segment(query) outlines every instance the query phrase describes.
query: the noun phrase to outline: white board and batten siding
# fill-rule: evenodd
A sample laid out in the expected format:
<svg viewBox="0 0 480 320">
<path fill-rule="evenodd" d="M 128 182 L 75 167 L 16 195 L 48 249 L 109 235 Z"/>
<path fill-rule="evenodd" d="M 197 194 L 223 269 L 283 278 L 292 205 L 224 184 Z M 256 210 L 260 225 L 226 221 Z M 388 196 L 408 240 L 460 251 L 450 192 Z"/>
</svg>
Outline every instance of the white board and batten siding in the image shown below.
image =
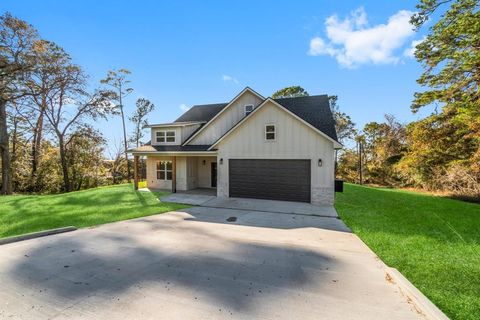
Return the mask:
<svg viewBox="0 0 480 320">
<path fill-rule="evenodd" d="M 175 126 L 157 127 L 151 128 L 151 141 L 152 145 L 179 145 L 186 141 L 185 140 L 191 136 L 193 132 L 197 130 L 200 126 L 200 124 L 191 124 L 193 125 Z M 156 131 L 175 131 L 175 142 L 168 142 L 160 143 L 156 141 Z"/>
<path fill-rule="evenodd" d="M 223 159 L 223 164 L 218 164 L 218 172 L 217 195 L 223 197 L 229 197 L 229 181 L 228 171 L 229 159 L 309 159 L 311 163 L 311 201 L 315 204 L 332 205 L 334 201 L 334 147 L 333 142 L 324 137 L 282 109 L 272 103 L 268 102 L 252 117 L 244 122 L 218 144 L 218 159 Z M 275 141 L 265 141 L 265 128 L 266 124 L 275 124 L 276 136 Z M 322 159 L 322 166 L 318 166 L 318 159 Z"/>
<path fill-rule="evenodd" d="M 151 144 L 154 145 L 177 145 L 181 144 L 181 135 L 182 127 L 155 127 L 151 129 Z M 161 143 L 156 141 L 156 133 L 160 131 L 174 131 L 175 133 L 175 142 L 163 142 Z"/>
<path fill-rule="evenodd" d="M 215 119 L 211 122 L 191 140 L 188 144 L 193 145 L 210 145 L 217 141 L 222 136 L 245 116 L 245 105 L 252 105 L 256 108 L 263 100 L 259 97 L 250 91 L 246 91 L 239 97 Z"/>
<path fill-rule="evenodd" d="M 189 125 L 182 127 L 181 137 L 181 141 L 182 145 L 200 126 L 200 124 L 196 124 L 194 125 Z"/>
</svg>

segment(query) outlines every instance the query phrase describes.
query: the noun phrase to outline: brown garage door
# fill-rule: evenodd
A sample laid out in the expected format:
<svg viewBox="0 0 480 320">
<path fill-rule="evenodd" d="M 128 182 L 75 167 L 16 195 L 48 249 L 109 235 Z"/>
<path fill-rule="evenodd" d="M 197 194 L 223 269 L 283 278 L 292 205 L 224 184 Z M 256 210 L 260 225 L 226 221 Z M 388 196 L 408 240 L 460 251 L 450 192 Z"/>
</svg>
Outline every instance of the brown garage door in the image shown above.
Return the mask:
<svg viewBox="0 0 480 320">
<path fill-rule="evenodd" d="M 229 159 L 229 191 L 230 197 L 238 197 L 279 200 L 291 201 L 310 202 L 311 182 L 310 160 L 281 160 L 259 159 Z"/>
</svg>

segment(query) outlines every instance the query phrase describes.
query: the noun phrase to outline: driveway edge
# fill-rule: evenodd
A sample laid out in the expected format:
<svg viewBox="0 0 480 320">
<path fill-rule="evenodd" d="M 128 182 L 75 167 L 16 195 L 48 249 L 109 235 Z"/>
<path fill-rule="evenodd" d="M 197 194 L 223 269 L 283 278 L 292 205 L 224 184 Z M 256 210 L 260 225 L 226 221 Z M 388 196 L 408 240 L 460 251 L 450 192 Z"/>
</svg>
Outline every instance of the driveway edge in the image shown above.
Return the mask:
<svg viewBox="0 0 480 320">
<path fill-rule="evenodd" d="M 386 267 L 386 272 L 391 281 L 396 284 L 399 288 L 401 292 L 415 307 L 419 311 L 428 319 L 443 320 L 449 320 L 449 318 L 421 292 L 406 278 L 395 268 L 390 267 Z"/>
<path fill-rule="evenodd" d="M 69 226 L 65 227 L 35 232 L 22 235 L 14 236 L 1 239 L 0 240 L 0 245 L 1 245 L 22 241 L 37 238 L 56 234 L 73 231 L 77 230 L 78 229 L 74 226 Z"/>
</svg>

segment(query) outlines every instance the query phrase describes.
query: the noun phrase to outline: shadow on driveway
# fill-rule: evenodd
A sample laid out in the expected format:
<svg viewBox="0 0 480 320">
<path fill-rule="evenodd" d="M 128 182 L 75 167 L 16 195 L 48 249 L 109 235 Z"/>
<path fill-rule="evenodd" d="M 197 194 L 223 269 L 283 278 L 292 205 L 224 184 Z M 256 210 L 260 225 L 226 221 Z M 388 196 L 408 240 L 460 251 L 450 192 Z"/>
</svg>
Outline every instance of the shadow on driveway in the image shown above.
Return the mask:
<svg viewBox="0 0 480 320">
<path fill-rule="evenodd" d="M 144 286 L 156 287 L 159 295 L 174 294 L 175 289 L 181 287 L 191 293 L 192 300 L 206 297 L 210 300 L 236 311 L 247 310 L 255 299 L 261 299 L 269 296 L 274 300 L 276 291 L 288 288 L 300 289 L 304 286 L 319 285 L 319 278 L 317 272 L 313 278 L 310 271 L 332 268 L 334 263 L 330 258 L 306 249 L 228 238 L 192 224 L 174 227 L 177 222 L 172 222 L 168 225 L 161 221 L 154 222 L 155 218 L 141 218 L 130 223 L 147 223 L 152 236 L 147 245 L 142 237 L 138 238 L 134 235 L 106 232 L 92 236 L 85 230 L 65 236 L 51 238 L 51 241 L 31 241 L 25 253 L 24 258 L 11 266 L 7 274 L 2 274 L 11 278 L 24 290 L 35 288 L 43 291 L 47 301 L 61 301 L 68 304 L 95 295 L 118 296 L 133 288 Z"/>
<path fill-rule="evenodd" d="M 195 207 L 181 211 L 114 223 L 64 234 L 11 244 L 0 247 L 0 317 L 27 319 L 74 318 L 107 319 L 223 319 L 227 317 L 238 319 L 346 319 L 415 319 L 406 302 L 385 280 L 385 275 L 374 255 L 338 219 L 308 216 Z"/>
</svg>

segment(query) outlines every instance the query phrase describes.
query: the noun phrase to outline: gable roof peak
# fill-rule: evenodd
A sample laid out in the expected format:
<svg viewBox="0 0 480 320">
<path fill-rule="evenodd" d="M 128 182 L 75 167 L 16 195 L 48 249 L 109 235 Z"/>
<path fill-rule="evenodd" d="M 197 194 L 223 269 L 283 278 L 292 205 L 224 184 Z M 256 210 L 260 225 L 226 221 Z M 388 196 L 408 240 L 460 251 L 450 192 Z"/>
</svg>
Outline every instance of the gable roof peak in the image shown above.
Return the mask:
<svg viewBox="0 0 480 320">
<path fill-rule="evenodd" d="M 228 103 L 223 105 L 223 107 L 221 108 L 214 114 L 210 118 L 205 124 L 192 134 L 189 138 L 184 141 L 183 145 L 187 145 L 191 140 L 206 128 L 218 117 L 246 92 L 248 91 L 257 96 L 260 100 L 264 101 L 265 99 L 264 97 L 249 87 L 247 86 L 241 91 Z M 177 121 L 183 117 L 183 116 L 176 120 Z"/>
</svg>

